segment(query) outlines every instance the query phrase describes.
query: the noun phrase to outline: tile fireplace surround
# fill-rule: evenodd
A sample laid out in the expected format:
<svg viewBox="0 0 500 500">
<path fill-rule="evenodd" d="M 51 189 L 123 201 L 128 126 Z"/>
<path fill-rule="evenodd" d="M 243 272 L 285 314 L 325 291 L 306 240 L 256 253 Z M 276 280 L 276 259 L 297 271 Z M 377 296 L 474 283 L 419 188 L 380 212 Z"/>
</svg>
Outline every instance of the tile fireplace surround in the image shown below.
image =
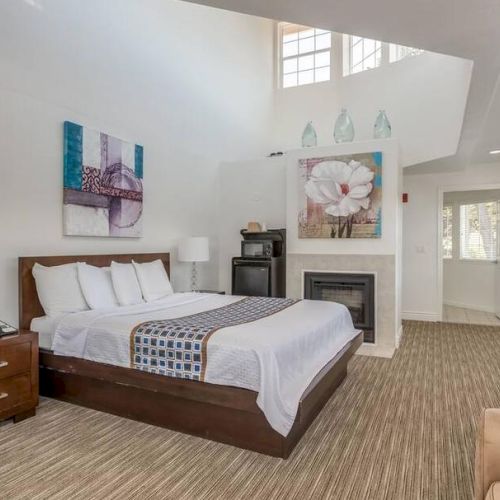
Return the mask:
<svg viewBox="0 0 500 500">
<path fill-rule="evenodd" d="M 288 253 L 287 258 L 287 296 L 293 298 L 303 298 L 304 288 L 304 271 L 325 272 L 375 273 L 376 277 L 375 308 L 375 345 L 364 344 L 357 353 L 362 354 L 386 357 L 391 357 L 395 350 L 401 322 L 398 312 L 398 298 L 396 292 L 396 264 L 394 255 L 343 255 L 321 254 L 300 254 Z"/>
</svg>

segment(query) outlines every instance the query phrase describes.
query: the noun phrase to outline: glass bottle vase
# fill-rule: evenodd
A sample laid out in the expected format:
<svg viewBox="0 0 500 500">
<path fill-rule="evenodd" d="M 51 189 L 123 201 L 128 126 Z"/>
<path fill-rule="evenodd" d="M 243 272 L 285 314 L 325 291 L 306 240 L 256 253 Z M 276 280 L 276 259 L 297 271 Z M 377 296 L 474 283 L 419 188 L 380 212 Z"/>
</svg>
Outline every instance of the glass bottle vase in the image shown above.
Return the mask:
<svg viewBox="0 0 500 500">
<path fill-rule="evenodd" d="M 350 116 L 345 108 L 343 108 L 335 123 L 334 132 L 334 142 L 339 143 L 352 142 L 355 134 L 352 120 Z"/>
<path fill-rule="evenodd" d="M 302 137 L 302 147 L 316 147 L 317 145 L 317 135 L 311 121 L 309 121 L 306 126 L 303 132 Z"/>
<path fill-rule="evenodd" d="M 384 110 L 380 110 L 376 119 L 374 126 L 374 138 L 376 139 L 387 138 L 391 137 L 392 132 L 391 125 Z"/>
</svg>

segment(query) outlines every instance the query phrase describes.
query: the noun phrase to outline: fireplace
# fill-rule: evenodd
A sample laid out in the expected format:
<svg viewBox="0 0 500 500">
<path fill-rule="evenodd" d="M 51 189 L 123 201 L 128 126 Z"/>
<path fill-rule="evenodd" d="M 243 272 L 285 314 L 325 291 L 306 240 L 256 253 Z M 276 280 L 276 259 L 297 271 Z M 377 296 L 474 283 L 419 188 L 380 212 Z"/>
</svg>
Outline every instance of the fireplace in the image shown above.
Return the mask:
<svg viewBox="0 0 500 500">
<path fill-rule="evenodd" d="M 374 343 L 375 335 L 375 305 L 374 301 L 375 293 L 375 278 L 374 274 L 316 272 L 304 272 L 304 298 L 316 300 L 324 300 L 336 302 L 343 304 L 348 308 L 351 314 L 355 327 L 364 331 L 364 342 L 370 343 Z"/>
</svg>

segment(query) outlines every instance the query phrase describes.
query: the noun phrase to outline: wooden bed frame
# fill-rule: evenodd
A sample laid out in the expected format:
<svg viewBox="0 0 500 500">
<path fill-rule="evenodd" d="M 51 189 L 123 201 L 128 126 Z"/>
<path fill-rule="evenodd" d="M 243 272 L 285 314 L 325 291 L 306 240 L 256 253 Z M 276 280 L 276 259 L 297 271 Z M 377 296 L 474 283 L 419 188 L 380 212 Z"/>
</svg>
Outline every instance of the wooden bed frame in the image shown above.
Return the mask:
<svg viewBox="0 0 500 500">
<path fill-rule="evenodd" d="M 93 362 L 77 358 L 57 356 L 50 350 L 40 349 L 40 394 L 49 397 L 216 441 L 286 459 L 319 412 L 346 376 L 348 361 L 362 343 L 362 332 L 319 372 L 302 396 L 295 422 L 289 434 L 285 438 L 273 429 L 256 403 L 257 393 L 246 389 L 172 378 L 131 369 Z M 138 254 L 32 257 L 19 257 L 19 294 L 20 328 L 29 329 L 31 320 L 44 314 L 37 295 L 32 269 L 35 263 L 50 266 L 80 261 L 97 266 L 108 266 L 113 260 L 117 262 L 146 262 L 161 258 L 168 274 L 170 269 L 169 254 L 165 253 Z"/>
</svg>

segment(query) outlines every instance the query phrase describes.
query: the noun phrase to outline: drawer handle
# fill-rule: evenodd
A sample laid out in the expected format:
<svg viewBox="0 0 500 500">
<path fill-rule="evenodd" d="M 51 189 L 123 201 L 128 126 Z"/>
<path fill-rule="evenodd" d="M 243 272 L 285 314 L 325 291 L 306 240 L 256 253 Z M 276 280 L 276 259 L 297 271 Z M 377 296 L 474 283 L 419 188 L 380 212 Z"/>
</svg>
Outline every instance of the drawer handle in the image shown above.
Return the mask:
<svg viewBox="0 0 500 500">
<path fill-rule="evenodd" d="M 7 367 L 9 365 L 8 361 L 0 361 L 0 368 Z"/>
<path fill-rule="evenodd" d="M 8 393 L 0 393 L 0 400 L 3 399 L 7 398 L 8 397 Z"/>
</svg>

